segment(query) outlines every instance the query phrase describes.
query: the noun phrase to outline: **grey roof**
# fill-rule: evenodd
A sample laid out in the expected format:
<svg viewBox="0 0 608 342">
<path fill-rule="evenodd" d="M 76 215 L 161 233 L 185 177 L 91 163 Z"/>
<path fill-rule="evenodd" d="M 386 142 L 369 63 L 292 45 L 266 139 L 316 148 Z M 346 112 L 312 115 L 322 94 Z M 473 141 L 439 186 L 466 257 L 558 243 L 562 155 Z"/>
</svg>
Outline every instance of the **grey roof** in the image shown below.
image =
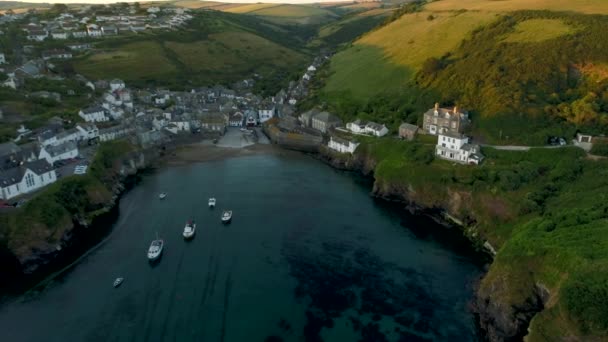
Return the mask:
<svg viewBox="0 0 608 342">
<path fill-rule="evenodd" d="M 0 156 L 3 156 L 15 153 L 21 151 L 21 148 L 14 143 L 12 142 L 8 142 L 6 143 L 0 144 Z"/>
<path fill-rule="evenodd" d="M 44 148 L 52 157 L 54 157 L 75 149 L 77 149 L 77 144 L 74 142 L 65 142 L 65 143 L 54 146 L 48 146 Z"/>
<path fill-rule="evenodd" d="M 479 145 L 473 144 L 464 144 L 461 148 L 462 150 L 469 151 L 473 150 L 476 151 L 480 151 L 480 149 Z"/>
<path fill-rule="evenodd" d="M 383 124 L 379 124 L 374 122 L 368 122 L 366 125 L 366 127 L 369 127 L 375 130 L 380 130 L 385 127 Z"/>
<path fill-rule="evenodd" d="M 46 160 L 42 159 L 33 162 L 24 164 L 24 165 L 12 168 L 4 171 L 0 171 L 0 187 L 5 187 L 21 182 L 22 179 L 27 169 L 29 169 L 38 175 L 41 175 L 54 169 Z"/>
<path fill-rule="evenodd" d="M 313 120 L 314 119 L 327 123 L 336 122 L 340 122 L 340 119 L 336 116 L 328 112 L 325 112 L 325 111 L 313 116 Z"/>
<path fill-rule="evenodd" d="M 48 129 L 39 134 L 38 138 L 43 141 L 49 140 L 56 136 L 58 131 L 53 129 Z"/>
<path fill-rule="evenodd" d="M 94 107 L 90 107 L 82 110 L 83 113 L 85 114 L 89 114 L 99 112 L 105 112 L 104 108 L 100 106 L 96 106 Z"/>
<path fill-rule="evenodd" d="M 419 128 L 418 126 L 412 124 L 406 123 L 402 123 L 399 127 L 400 130 L 403 129 L 416 132 Z"/>
<path fill-rule="evenodd" d="M 57 135 L 57 139 L 62 139 L 68 136 L 80 132 L 75 128 L 74 128 L 58 133 Z"/>
</svg>

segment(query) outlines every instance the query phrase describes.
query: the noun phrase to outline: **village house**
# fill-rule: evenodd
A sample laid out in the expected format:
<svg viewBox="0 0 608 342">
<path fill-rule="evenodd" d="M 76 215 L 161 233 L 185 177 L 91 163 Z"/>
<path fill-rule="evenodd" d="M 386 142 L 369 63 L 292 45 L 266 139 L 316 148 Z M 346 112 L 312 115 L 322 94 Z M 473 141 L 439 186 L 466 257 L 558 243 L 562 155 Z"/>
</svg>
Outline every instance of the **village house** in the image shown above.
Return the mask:
<svg viewBox="0 0 608 342">
<path fill-rule="evenodd" d="M 166 139 L 164 135 L 163 135 L 161 131 L 152 129 L 153 130 L 139 130 L 136 135 L 138 141 L 143 147 L 147 147 L 162 144 Z"/>
<path fill-rule="evenodd" d="M 312 117 L 318 114 L 318 110 L 317 110 L 313 108 L 301 114 L 300 113 L 299 119 L 301 123 L 304 127 L 311 127 L 312 123 Z"/>
<path fill-rule="evenodd" d="M 86 30 L 76 30 L 72 32 L 72 37 L 75 38 L 84 38 L 88 36 L 88 31 Z"/>
<path fill-rule="evenodd" d="M 110 26 L 102 26 L 101 29 L 103 35 L 117 35 L 118 33 L 118 29 L 117 27 L 113 25 L 108 25 Z"/>
<path fill-rule="evenodd" d="M 82 140 L 90 141 L 95 139 L 99 137 L 99 130 L 94 124 L 90 123 L 81 123 L 76 126 L 76 128 L 80 133 L 81 138 L 82 136 Z"/>
<path fill-rule="evenodd" d="M 130 136 L 134 132 L 134 128 L 132 128 L 122 125 L 118 125 L 120 126 L 115 126 L 99 130 L 99 140 L 102 142 L 120 139 Z"/>
<path fill-rule="evenodd" d="M 110 91 L 114 91 L 119 90 L 126 88 L 126 86 L 125 82 L 119 79 L 114 79 L 109 82 L 110 90 Z"/>
<path fill-rule="evenodd" d="M 46 160 L 42 159 L 34 162 L 26 163 L 22 165 L 8 170 L 0 171 L 0 198 L 6 200 L 36 190 L 54 182 L 57 180 L 56 174 L 53 168 Z"/>
<path fill-rule="evenodd" d="M 241 127 L 243 126 L 244 118 L 244 114 L 240 112 L 233 113 L 235 114 L 230 115 L 229 122 L 229 126 L 234 127 Z"/>
<path fill-rule="evenodd" d="M 406 123 L 402 123 L 399 127 L 399 133 L 398 133 L 400 138 L 410 141 L 414 139 L 418 131 L 418 126 L 412 124 Z"/>
<path fill-rule="evenodd" d="M 91 24 L 86 26 L 88 36 L 91 37 L 100 37 L 104 34 L 103 33 L 100 28 L 96 25 L 95 24 Z"/>
<path fill-rule="evenodd" d="M 44 60 L 57 59 L 71 59 L 72 57 L 72 53 L 68 51 L 61 49 L 52 49 L 54 50 L 49 50 L 42 53 L 42 57 Z"/>
<path fill-rule="evenodd" d="M 223 115 L 217 113 L 214 114 L 207 114 L 201 118 L 201 128 L 207 131 L 218 132 L 222 133 L 225 132 L 226 126 L 226 121 Z"/>
<path fill-rule="evenodd" d="M 77 142 L 81 140 L 82 138 L 81 134 L 79 130 L 75 128 L 70 128 L 72 129 L 65 130 L 60 132 L 56 134 L 54 143 L 50 144 L 53 145 L 57 145 L 62 144 L 66 142 Z"/>
<path fill-rule="evenodd" d="M 6 60 L 5 55 L 4 53 L 0 53 L 0 64 L 6 64 Z"/>
<path fill-rule="evenodd" d="M 322 112 L 312 116 L 311 125 L 312 128 L 321 132 L 326 133 L 332 128 L 340 126 L 342 123 L 340 119 L 336 116 L 330 113 L 326 112 Z"/>
<path fill-rule="evenodd" d="M 368 133 L 377 137 L 381 137 L 387 134 L 388 133 L 388 129 L 384 124 L 380 124 L 372 122 L 368 122 L 366 125 L 365 129 L 366 133 Z"/>
<path fill-rule="evenodd" d="M 317 69 L 314 65 L 310 65 L 307 69 L 308 72 L 312 72 L 314 73 Z"/>
<path fill-rule="evenodd" d="M 43 159 L 47 161 L 51 165 L 58 161 L 63 160 L 76 158 L 79 153 L 78 148 L 76 142 L 65 142 L 58 145 L 50 145 L 41 147 L 39 154 L 38 159 Z"/>
<path fill-rule="evenodd" d="M 79 116 L 85 120 L 87 122 L 104 122 L 109 121 L 109 119 L 106 115 L 105 113 L 105 109 L 99 106 L 95 106 L 97 107 L 90 107 L 79 111 Z"/>
<path fill-rule="evenodd" d="M 45 40 L 48 36 L 48 32 L 44 30 L 33 30 L 28 32 L 27 39 L 32 41 L 36 41 L 40 42 Z"/>
<path fill-rule="evenodd" d="M 436 155 L 441 158 L 452 161 L 465 164 L 479 164 L 483 159 L 479 145 L 469 144 L 469 138 L 460 133 L 445 132 L 438 135 L 438 141 L 436 147 Z"/>
<path fill-rule="evenodd" d="M 428 133 L 434 135 L 440 134 L 445 132 L 458 133 L 464 133 L 464 131 L 468 126 L 470 122 L 467 112 L 459 110 L 460 109 L 456 106 L 452 109 L 440 108 L 438 103 L 436 103 L 434 108 L 430 109 L 424 114 L 423 123 L 423 130 Z"/>
<path fill-rule="evenodd" d="M 266 104 L 261 107 L 258 111 L 259 115 L 259 123 L 263 123 L 269 120 L 275 116 L 275 112 L 276 110 L 273 104 Z"/>
<path fill-rule="evenodd" d="M 385 125 L 372 122 L 365 122 L 358 119 L 356 121 L 350 122 L 346 124 L 346 128 L 353 133 L 358 134 L 368 134 L 379 137 L 386 135 L 388 133 L 388 129 Z"/>
<path fill-rule="evenodd" d="M 348 153 L 353 154 L 358 146 L 359 146 L 359 143 L 337 137 L 330 137 L 330 141 L 328 143 L 328 147 L 331 149 L 341 153 Z"/>
<path fill-rule="evenodd" d="M 259 124 L 258 116 L 258 112 L 254 110 L 249 110 L 245 112 L 246 124 L 247 127 L 251 127 L 256 126 Z"/>
<path fill-rule="evenodd" d="M 68 34 L 66 31 L 60 30 L 55 30 L 51 31 L 51 37 L 54 39 L 60 40 L 64 40 L 68 38 Z"/>
</svg>

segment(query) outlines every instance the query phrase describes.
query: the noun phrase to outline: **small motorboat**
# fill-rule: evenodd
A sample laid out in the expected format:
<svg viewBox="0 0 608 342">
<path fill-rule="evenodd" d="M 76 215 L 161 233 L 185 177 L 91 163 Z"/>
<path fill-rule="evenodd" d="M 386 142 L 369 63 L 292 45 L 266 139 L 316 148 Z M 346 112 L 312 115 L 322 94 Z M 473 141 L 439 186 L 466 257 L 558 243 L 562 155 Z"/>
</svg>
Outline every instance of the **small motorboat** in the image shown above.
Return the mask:
<svg viewBox="0 0 608 342">
<path fill-rule="evenodd" d="M 189 220 L 186 224 L 183 232 L 183 236 L 185 239 L 189 239 L 193 237 L 195 233 L 196 225 L 196 224 L 193 220 Z"/>
<path fill-rule="evenodd" d="M 231 221 L 232 215 L 232 211 L 230 210 L 225 210 L 227 211 L 223 211 L 223 213 L 221 219 L 223 223 L 227 223 Z"/>
<path fill-rule="evenodd" d="M 120 286 L 124 280 L 124 278 L 120 277 L 118 278 L 116 278 L 113 284 L 113 285 L 115 288 Z"/>
<path fill-rule="evenodd" d="M 214 198 L 209 198 L 208 203 L 209 207 L 211 208 L 215 207 L 216 203 L 216 199 Z"/>
<path fill-rule="evenodd" d="M 157 239 L 152 241 L 147 254 L 149 260 L 152 261 L 157 260 L 161 255 L 163 250 L 164 242 L 163 240 L 158 238 L 158 236 L 157 235 Z"/>
<path fill-rule="evenodd" d="M 159 199 L 163 200 L 164 199 L 167 197 L 167 193 L 165 192 L 163 192 L 159 194 Z"/>
</svg>

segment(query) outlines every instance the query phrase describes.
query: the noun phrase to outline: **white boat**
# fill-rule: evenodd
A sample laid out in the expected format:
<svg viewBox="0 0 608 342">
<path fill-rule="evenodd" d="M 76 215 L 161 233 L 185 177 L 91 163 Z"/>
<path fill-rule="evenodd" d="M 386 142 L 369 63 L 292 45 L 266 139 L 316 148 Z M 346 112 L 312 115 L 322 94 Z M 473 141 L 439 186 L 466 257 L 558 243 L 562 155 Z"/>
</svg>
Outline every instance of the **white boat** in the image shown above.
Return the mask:
<svg viewBox="0 0 608 342">
<path fill-rule="evenodd" d="M 163 250 L 164 242 L 162 239 L 158 239 L 158 236 L 157 239 L 152 241 L 152 242 L 149 248 L 147 256 L 150 261 L 153 261 L 157 259 L 161 256 Z"/>
<path fill-rule="evenodd" d="M 192 220 L 189 220 L 186 224 L 183 233 L 183 237 L 186 239 L 192 238 L 194 236 L 196 227 L 196 223 Z"/>
<path fill-rule="evenodd" d="M 228 211 L 224 211 L 221 218 L 222 222 L 226 223 L 231 221 L 232 215 L 232 211 L 230 210 L 226 210 Z"/>
<path fill-rule="evenodd" d="M 208 204 L 210 208 L 211 208 L 215 207 L 216 203 L 216 199 L 214 198 L 209 198 Z"/>
<path fill-rule="evenodd" d="M 118 278 L 116 278 L 113 284 L 113 285 L 115 288 L 121 285 L 124 279 L 125 278 L 120 277 Z"/>
<path fill-rule="evenodd" d="M 161 200 L 166 198 L 167 195 L 168 194 L 164 192 L 159 194 L 159 199 L 161 199 Z"/>
</svg>

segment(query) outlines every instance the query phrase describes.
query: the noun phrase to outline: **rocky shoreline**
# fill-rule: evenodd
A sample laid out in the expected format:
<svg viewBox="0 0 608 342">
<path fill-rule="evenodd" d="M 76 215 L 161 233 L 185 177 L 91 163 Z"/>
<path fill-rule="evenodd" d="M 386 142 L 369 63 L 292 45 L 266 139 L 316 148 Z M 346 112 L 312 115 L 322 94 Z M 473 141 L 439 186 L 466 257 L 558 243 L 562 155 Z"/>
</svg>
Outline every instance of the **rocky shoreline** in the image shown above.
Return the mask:
<svg viewBox="0 0 608 342">
<path fill-rule="evenodd" d="M 430 207 L 420 204 L 413 195 L 413 189 L 400 187 L 393 184 L 385 184 L 374 177 L 374 170 L 377 162 L 368 156 L 357 154 L 350 156 L 339 154 L 322 147 L 315 157 L 334 168 L 346 171 L 357 172 L 374 180 L 371 195 L 384 200 L 403 204 L 405 210 L 412 214 L 428 216 L 446 227 L 458 227 L 476 249 L 488 256 L 488 267 L 492 263 L 496 250 L 468 223 L 476 221 L 474 217 L 459 218 L 457 214 L 451 211 L 449 206 Z M 495 292 L 500 289 L 509 286 L 507 281 L 503 279 L 492 286 L 483 288 L 479 286 L 485 274 L 476 285 L 475 297 L 470 307 L 478 320 L 478 326 L 485 340 L 494 342 L 503 341 L 522 341 L 527 334 L 530 321 L 538 312 L 542 311 L 549 297 L 549 291 L 541 284 L 536 284 L 534 293 L 522 303 L 514 305 L 504 301 L 495 300 Z"/>
</svg>

